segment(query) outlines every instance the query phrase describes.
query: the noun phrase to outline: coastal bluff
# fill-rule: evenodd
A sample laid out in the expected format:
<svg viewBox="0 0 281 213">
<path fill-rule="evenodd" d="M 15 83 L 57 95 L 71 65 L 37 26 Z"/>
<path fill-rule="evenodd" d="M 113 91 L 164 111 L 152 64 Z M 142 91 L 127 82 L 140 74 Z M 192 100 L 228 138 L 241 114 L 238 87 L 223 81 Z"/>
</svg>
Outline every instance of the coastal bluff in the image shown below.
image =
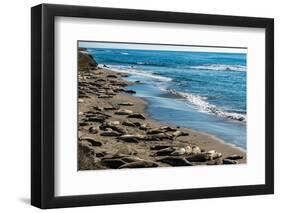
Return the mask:
<svg viewBox="0 0 281 213">
<path fill-rule="evenodd" d="M 85 48 L 79 48 L 78 51 L 78 62 L 79 70 L 83 71 L 84 70 L 91 68 L 95 69 L 96 67 L 97 69 L 98 64 L 94 58 L 87 52 Z"/>
</svg>

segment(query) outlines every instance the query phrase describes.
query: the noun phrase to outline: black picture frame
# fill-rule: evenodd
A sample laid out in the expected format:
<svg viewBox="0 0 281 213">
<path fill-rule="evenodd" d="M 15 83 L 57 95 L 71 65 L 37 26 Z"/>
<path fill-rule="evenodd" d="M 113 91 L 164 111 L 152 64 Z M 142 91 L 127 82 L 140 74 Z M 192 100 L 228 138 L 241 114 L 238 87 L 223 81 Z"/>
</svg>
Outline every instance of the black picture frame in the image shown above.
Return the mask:
<svg viewBox="0 0 281 213">
<path fill-rule="evenodd" d="M 31 8 L 31 103 L 31 195 L 31 204 L 37 207 L 45 209 L 50 208 L 70 207 L 114 204 L 148 202 L 206 198 L 212 198 L 234 196 L 241 196 L 267 194 L 274 194 L 274 20 L 269 18 L 264 18 L 233 16 L 216 15 L 170 12 L 108 8 L 96 7 L 74 6 L 46 4 L 42 4 Z M 229 26 L 260 28 L 264 28 L 266 36 L 265 70 L 266 74 L 265 82 L 266 86 L 266 108 L 265 163 L 265 184 L 255 185 L 207 188 L 136 192 L 71 196 L 66 196 L 56 197 L 54 194 L 55 185 L 54 156 L 55 109 L 54 60 L 54 21 L 57 16 L 69 17 L 92 18 L 138 21 L 172 23 Z"/>
</svg>

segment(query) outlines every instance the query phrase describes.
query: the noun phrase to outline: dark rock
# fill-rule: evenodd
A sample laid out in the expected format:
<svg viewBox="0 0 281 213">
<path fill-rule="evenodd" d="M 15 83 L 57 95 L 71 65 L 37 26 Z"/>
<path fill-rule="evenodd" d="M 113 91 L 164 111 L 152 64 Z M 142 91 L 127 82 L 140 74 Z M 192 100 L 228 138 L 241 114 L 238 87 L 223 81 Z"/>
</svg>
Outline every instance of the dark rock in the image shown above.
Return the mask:
<svg viewBox="0 0 281 213">
<path fill-rule="evenodd" d="M 78 50 L 81 51 L 87 51 L 87 48 L 79 47 Z"/>
<path fill-rule="evenodd" d="M 192 166 L 192 163 L 185 159 L 181 157 L 175 157 L 167 156 L 169 157 L 165 157 L 158 160 L 158 161 L 168 164 L 172 166 Z"/>
<path fill-rule="evenodd" d="M 88 53 L 85 51 L 79 51 L 78 54 L 78 60 L 79 70 L 86 70 L 84 69 L 90 66 L 91 67 L 97 67 L 98 65 L 94 58 Z"/>
</svg>

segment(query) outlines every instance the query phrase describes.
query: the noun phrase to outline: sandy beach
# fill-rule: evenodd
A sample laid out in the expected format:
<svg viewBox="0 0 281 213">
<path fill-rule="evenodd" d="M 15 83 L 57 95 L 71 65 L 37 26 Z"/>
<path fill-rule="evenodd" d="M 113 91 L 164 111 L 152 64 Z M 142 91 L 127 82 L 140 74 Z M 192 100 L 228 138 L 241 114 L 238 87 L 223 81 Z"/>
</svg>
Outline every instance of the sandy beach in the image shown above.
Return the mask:
<svg viewBox="0 0 281 213">
<path fill-rule="evenodd" d="M 131 95 L 136 92 L 131 90 L 127 90 L 126 86 L 133 84 L 137 84 L 142 82 L 129 82 L 123 79 L 128 75 L 112 71 L 106 67 L 101 68 L 97 67 L 95 60 L 82 50 L 79 54 L 78 79 L 79 94 L 78 105 L 79 116 L 78 135 L 78 170 L 137 168 L 178 166 L 212 165 L 229 164 L 237 164 L 246 163 L 246 152 L 211 135 L 178 126 L 156 121 L 149 117 L 146 111 L 148 103 L 143 99 Z"/>
</svg>

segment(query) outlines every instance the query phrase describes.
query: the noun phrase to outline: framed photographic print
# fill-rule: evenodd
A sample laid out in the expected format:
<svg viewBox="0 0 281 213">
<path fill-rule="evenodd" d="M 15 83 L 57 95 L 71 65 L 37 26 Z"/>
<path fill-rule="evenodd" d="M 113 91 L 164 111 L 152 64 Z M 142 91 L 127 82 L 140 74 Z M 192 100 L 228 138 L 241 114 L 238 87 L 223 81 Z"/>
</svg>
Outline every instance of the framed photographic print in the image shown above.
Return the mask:
<svg viewBox="0 0 281 213">
<path fill-rule="evenodd" d="M 32 70 L 32 144 L 31 204 L 41 208 L 52 208 L 97 205 L 146 202 L 266 194 L 273 193 L 274 187 L 274 20 L 269 18 L 261 18 L 122 9 L 42 4 L 31 8 Z"/>
</svg>

